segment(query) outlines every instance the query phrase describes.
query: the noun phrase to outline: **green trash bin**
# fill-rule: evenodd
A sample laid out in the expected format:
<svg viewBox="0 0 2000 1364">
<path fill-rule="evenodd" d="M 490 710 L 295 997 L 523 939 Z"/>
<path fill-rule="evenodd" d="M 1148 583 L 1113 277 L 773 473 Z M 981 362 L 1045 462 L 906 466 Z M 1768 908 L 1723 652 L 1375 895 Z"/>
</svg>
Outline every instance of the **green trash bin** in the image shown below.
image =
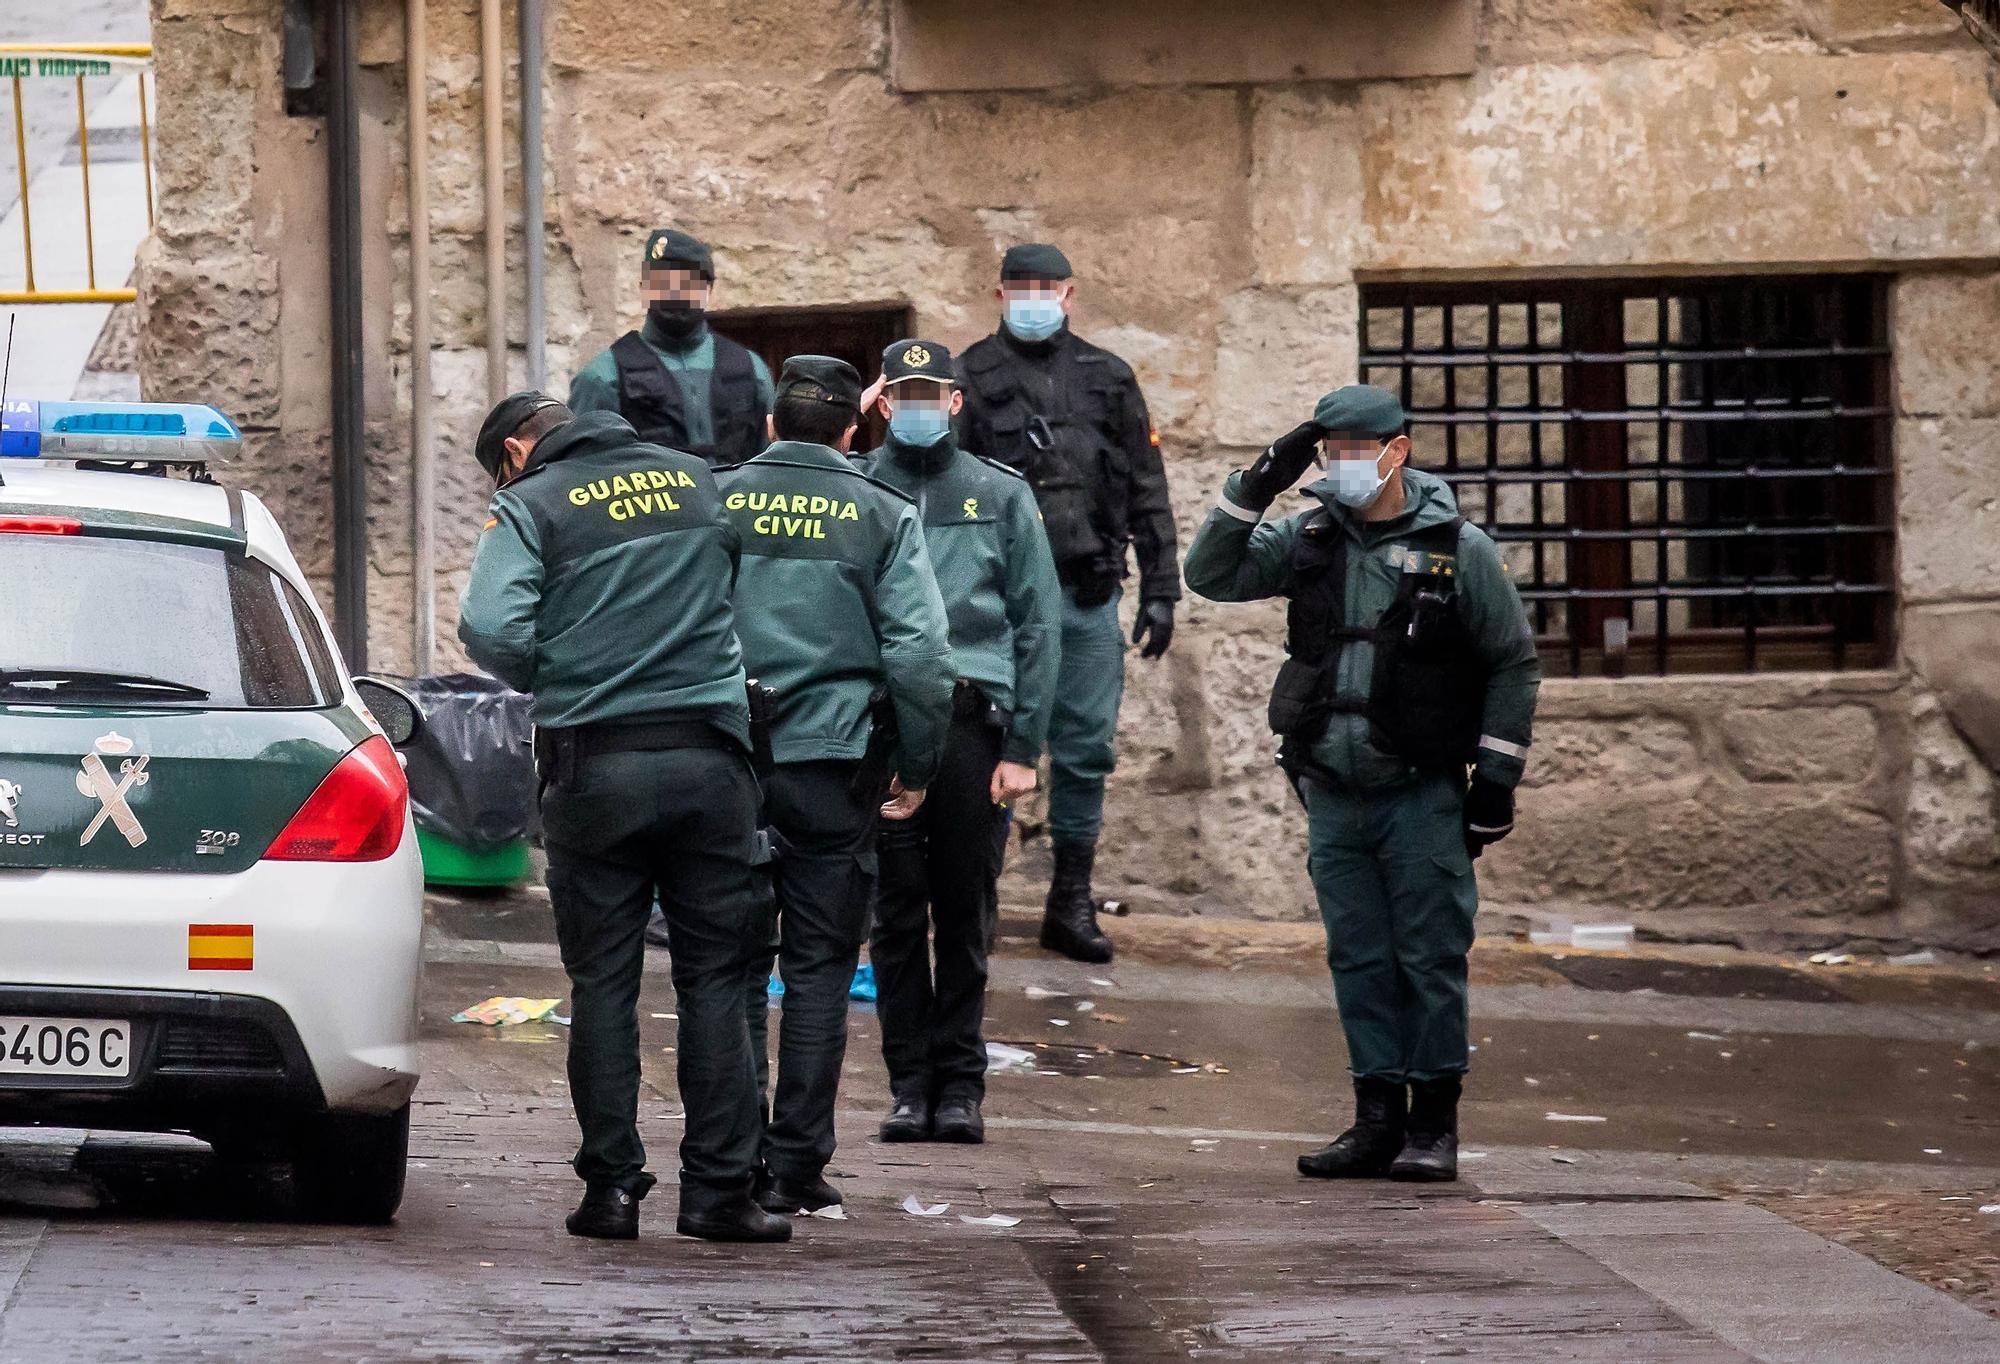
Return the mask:
<svg viewBox="0 0 2000 1364">
<path fill-rule="evenodd" d="M 504 888 L 519 884 L 527 878 L 531 868 L 529 839 L 519 838 L 488 851 L 474 850 L 441 836 L 418 829 L 417 834 L 426 881 L 429 885 L 468 888 Z"/>
</svg>

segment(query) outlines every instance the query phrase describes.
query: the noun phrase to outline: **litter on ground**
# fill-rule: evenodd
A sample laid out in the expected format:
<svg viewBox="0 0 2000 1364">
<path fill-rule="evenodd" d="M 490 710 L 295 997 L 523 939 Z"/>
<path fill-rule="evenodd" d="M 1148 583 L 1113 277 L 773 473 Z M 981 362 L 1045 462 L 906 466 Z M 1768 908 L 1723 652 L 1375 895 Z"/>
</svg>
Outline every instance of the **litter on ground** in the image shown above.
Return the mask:
<svg viewBox="0 0 2000 1364">
<path fill-rule="evenodd" d="M 824 1220 L 844 1221 L 849 1219 L 842 1205 L 834 1204 L 804 1212 L 803 1215 Z"/>
<path fill-rule="evenodd" d="M 913 1192 L 907 1195 L 901 1204 L 902 1210 L 911 1215 L 921 1217 L 937 1217 L 943 1215 L 948 1209 L 950 1205 L 946 1203 L 927 1205 L 921 1202 Z"/>
<path fill-rule="evenodd" d="M 553 1013 L 561 1001 L 557 998 L 538 999 L 534 998 L 497 996 L 482 1001 L 452 1016 L 454 1022 L 493 1026 L 543 1020 Z"/>
<path fill-rule="evenodd" d="M 1606 1118 L 1600 1115 L 1570 1114 L 1550 1111 L 1545 1114 L 1545 1120 L 1553 1122 L 1586 1123 L 1606 1122 Z"/>
<path fill-rule="evenodd" d="M 987 1068 L 988 1072 L 1018 1069 L 1034 1069 L 1034 1052 L 1002 1043 L 988 1042 L 986 1046 L 987 1056 Z"/>
<path fill-rule="evenodd" d="M 1000 1228 L 1008 1228 L 1018 1225 L 1021 1221 L 1020 1217 L 1004 1214 L 994 1214 L 982 1217 L 960 1214 L 958 1220 L 967 1225 Z"/>
</svg>

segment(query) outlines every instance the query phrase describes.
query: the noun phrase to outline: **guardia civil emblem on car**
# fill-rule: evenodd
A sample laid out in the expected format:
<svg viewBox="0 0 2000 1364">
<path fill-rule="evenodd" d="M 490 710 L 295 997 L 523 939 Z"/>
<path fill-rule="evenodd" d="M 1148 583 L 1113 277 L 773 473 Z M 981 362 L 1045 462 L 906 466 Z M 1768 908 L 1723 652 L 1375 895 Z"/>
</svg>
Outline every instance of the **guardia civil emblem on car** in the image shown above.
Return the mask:
<svg viewBox="0 0 2000 1364">
<path fill-rule="evenodd" d="M 0 820 L 9 828 L 19 827 L 18 813 L 21 790 L 20 785 L 5 779 L 0 779 Z"/>
<path fill-rule="evenodd" d="M 81 835 L 80 844 L 88 846 L 107 819 L 112 821 L 131 847 L 138 848 L 146 842 L 147 834 L 127 801 L 128 793 L 152 780 L 146 770 L 149 760 L 147 755 L 123 759 L 120 764 L 120 779 L 114 781 L 102 755 L 119 756 L 130 752 L 134 745 L 132 741 L 114 731 L 99 738 L 95 744 L 95 751 L 83 757 L 75 781 L 79 794 L 99 799 L 100 809 Z"/>
</svg>

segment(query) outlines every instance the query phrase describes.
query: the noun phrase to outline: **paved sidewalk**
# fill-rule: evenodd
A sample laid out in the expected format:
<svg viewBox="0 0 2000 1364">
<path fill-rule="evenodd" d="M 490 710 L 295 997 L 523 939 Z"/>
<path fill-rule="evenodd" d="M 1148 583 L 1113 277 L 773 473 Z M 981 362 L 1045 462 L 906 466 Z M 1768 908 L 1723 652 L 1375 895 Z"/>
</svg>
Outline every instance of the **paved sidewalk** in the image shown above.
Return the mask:
<svg viewBox="0 0 2000 1364">
<path fill-rule="evenodd" d="M 872 1013 L 856 1009 L 835 1169 L 851 1218 L 805 1221 L 788 1248 L 718 1249 L 671 1235 L 672 1179 L 648 1201 L 643 1240 L 629 1247 L 577 1242 L 559 1228 L 576 1195 L 560 1026 L 454 1026 L 448 1014 L 490 993 L 563 994 L 541 945 L 436 940 L 425 990 L 429 1039 L 409 1197 L 395 1228 L 359 1232 L 286 1222 L 283 1173 L 219 1169 L 199 1145 L 97 1134 L 12 1134 L 0 1146 L 0 1361 L 109 1360 L 1109 1359 L 1885 1360 L 2000 1358 L 2000 1321 L 1744 1200 L 1716 1195 L 1721 1182 L 1985 1190 L 2000 1184 L 2000 1144 L 1961 1115 L 1996 1111 L 1992 1068 L 1969 1066 L 1951 1021 L 1989 1029 L 1993 1016 L 1823 1002 L 1774 1020 L 1761 1000 L 1701 999 L 1709 1029 L 1648 1015 L 1662 1000 L 1560 986 L 1490 987 L 1475 997 L 1482 1048 L 1466 1108 L 1467 1178 L 1455 1187 L 1301 1181 L 1291 1156 L 1343 1122 L 1343 1062 L 1328 1003 L 1307 975 L 1121 963 L 1107 973 L 1032 956 L 1001 961 L 988 1035 L 1029 1046 L 1034 1066 L 993 1076 L 987 1147 L 880 1146 L 871 1131 L 886 1096 Z M 675 1006 L 664 973 L 649 972 L 643 1003 L 644 1125 L 655 1168 L 670 1175 L 680 1122 L 672 1081 Z M 1874 1069 L 1873 1104 L 1845 1113 L 1787 1075 L 1794 1057 Z M 951 1206 L 936 1219 L 902 1212 L 905 1196 Z M 995 1212 L 1022 1219 L 1005 1229 L 960 1222 Z"/>
</svg>

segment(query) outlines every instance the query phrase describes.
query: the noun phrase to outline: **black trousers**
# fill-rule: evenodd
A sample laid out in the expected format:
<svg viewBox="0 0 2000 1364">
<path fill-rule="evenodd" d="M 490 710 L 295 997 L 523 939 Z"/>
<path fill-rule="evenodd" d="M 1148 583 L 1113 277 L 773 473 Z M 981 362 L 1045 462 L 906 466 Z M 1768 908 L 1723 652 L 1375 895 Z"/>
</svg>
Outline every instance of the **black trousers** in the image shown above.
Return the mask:
<svg viewBox="0 0 2000 1364">
<path fill-rule="evenodd" d="M 573 1167 L 588 1184 L 617 1184 L 641 1196 L 653 1185 L 635 1118 L 640 1073 L 637 1007 L 644 951 L 643 934 L 656 892 L 668 921 L 679 1021 L 677 1080 L 685 1115 L 680 1174 L 683 1212 L 711 1213 L 747 1195 L 757 1159 L 760 1121 L 756 1079 L 742 1003 L 753 957 L 770 935 L 770 891 L 759 848 L 757 783 L 744 755 L 719 748 L 599 754 L 579 760 L 573 785 L 552 784 L 542 794 L 549 883 L 562 957 L 573 988 L 567 1076 L 583 1139 Z"/>
<path fill-rule="evenodd" d="M 884 821 L 878 844 L 881 882 L 870 952 L 876 975 L 883 1052 L 893 1092 L 900 1098 L 919 1095 L 935 1100 L 984 1097 L 986 1056 L 981 1032 L 990 952 L 997 921 L 997 888 L 1005 813 L 991 802 L 990 781 L 999 760 L 1004 733 L 979 716 L 954 719 L 941 770 L 918 813 L 908 821 Z"/>
<path fill-rule="evenodd" d="M 855 762 L 807 762 L 778 765 L 766 785 L 766 819 L 783 844 L 773 869 L 778 921 L 775 953 L 784 985 L 775 1092 L 767 1086 L 768 987 L 773 954 L 768 948 L 750 977 L 746 1006 L 760 1094 L 772 1094 L 770 1120 L 764 1134 L 763 1159 L 774 1176 L 804 1182 L 818 1178 L 835 1151 L 834 1110 L 848 1036 L 849 990 L 864 940 L 877 865 L 875 845 L 880 793 L 854 794 Z"/>
</svg>

